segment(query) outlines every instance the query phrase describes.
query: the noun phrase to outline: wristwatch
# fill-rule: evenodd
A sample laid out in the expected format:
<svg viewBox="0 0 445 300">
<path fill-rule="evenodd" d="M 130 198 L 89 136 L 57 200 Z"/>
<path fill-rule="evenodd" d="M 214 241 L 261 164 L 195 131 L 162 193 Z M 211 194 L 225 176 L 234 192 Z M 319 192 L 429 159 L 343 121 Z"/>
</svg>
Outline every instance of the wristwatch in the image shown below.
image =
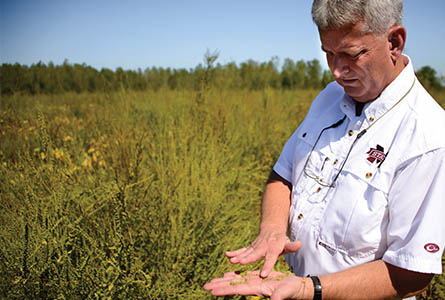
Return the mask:
<svg viewBox="0 0 445 300">
<path fill-rule="evenodd" d="M 322 288 L 320 280 L 317 276 L 310 276 L 311 279 L 314 285 L 314 296 L 313 300 L 322 300 Z"/>
</svg>

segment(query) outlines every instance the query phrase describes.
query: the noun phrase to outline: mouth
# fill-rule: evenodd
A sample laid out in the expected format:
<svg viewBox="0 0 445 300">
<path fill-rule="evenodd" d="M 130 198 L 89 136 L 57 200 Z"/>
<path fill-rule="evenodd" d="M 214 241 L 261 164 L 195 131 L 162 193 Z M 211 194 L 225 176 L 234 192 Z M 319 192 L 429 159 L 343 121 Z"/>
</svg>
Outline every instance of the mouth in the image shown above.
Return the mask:
<svg viewBox="0 0 445 300">
<path fill-rule="evenodd" d="M 357 79 L 345 79 L 341 78 L 338 80 L 341 85 L 343 86 L 347 86 L 356 85 L 359 80 Z"/>
<path fill-rule="evenodd" d="M 357 81 L 359 79 L 341 79 L 342 82 L 347 83 L 353 83 Z"/>
</svg>

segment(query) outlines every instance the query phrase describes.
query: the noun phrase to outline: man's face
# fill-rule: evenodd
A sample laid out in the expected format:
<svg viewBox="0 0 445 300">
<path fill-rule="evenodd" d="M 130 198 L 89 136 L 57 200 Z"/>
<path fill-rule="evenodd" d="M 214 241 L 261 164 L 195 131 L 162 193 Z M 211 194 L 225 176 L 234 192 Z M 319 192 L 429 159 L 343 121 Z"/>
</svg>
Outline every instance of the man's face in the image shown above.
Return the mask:
<svg viewBox="0 0 445 300">
<path fill-rule="evenodd" d="M 362 102 L 367 102 L 375 99 L 394 78 L 394 65 L 390 55 L 390 48 L 391 44 L 388 40 L 388 34 L 376 35 L 369 33 L 362 33 L 360 30 L 361 23 L 356 24 L 356 25 L 336 30 L 320 31 L 320 37 L 323 50 L 326 54 L 328 65 L 335 79 L 344 89 L 346 93 L 357 101 Z"/>
</svg>

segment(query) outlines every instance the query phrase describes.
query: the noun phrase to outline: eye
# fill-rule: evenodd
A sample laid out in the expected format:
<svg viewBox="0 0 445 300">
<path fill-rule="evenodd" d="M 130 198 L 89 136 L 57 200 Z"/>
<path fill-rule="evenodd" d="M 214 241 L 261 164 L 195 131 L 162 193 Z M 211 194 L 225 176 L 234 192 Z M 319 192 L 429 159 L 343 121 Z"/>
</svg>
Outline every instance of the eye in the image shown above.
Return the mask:
<svg viewBox="0 0 445 300">
<path fill-rule="evenodd" d="M 349 54 L 350 58 L 355 59 L 359 58 L 361 55 L 367 52 L 368 51 L 364 49 L 359 52 L 355 54 L 351 55 L 350 56 Z"/>
</svg>

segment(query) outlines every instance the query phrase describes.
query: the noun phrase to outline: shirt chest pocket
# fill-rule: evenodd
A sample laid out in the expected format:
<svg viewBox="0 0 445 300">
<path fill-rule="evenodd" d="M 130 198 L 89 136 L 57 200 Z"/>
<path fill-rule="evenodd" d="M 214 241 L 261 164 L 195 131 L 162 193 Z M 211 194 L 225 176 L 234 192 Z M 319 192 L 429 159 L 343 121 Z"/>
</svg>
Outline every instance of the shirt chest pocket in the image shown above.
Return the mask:
<svg viewBox="0 0 445 300">
<path fill-rule="evenodd" d="M 341 164 L 342 157 L 336 154 L 335 147 L 331 147 L 331 142 L 340 139 L 334 135 L 340 135 L 333 132 L 328 131 L 323 135 L 320 134 L 321 130 L 314 130 L 315 133 L 308 134 L 304 131 L 297 137 L 297 141 L 293 159 L 294 173 L 293 183 L 296 187 L 298 193 L 308 191 L 308 186 L 316 182 L 321 187 L 326 187 L 331 185 L 335 181 L 336 175 L 339 171 Z"/>
<path fill-rule="evenodd" d="M 388 222 L 387 197 L 389 186 L 389 179 L 386 171 L 373 164 L 366 162 L 366 156 L 363 161 L 359 161 L 355 163 L 353 168 L 345 167 L 339 179 L 339 184 L 331 191 L 326 198 L 325 207 L 319 226 L 319 245 L 324 247 L 332 252 L 340 252 L 348 256 L 360 258 L 374 254 L 378 251 L 384 249 L 386 242 L 386 230 Z"/>
<path fill-rule="evenodd" d="M 301 128 L 296 132 L 295 143 L 295 147 L 293 151 L 292 164 L 292 183 L 294 187 L 297 186 L 304 169 L 305 164 L 308 158 L 309 157 L 316 156 L 311 154 L 312 151 L 317 138 L 315 134 L 308 133 L 305 128 Z"/>
</svg>

